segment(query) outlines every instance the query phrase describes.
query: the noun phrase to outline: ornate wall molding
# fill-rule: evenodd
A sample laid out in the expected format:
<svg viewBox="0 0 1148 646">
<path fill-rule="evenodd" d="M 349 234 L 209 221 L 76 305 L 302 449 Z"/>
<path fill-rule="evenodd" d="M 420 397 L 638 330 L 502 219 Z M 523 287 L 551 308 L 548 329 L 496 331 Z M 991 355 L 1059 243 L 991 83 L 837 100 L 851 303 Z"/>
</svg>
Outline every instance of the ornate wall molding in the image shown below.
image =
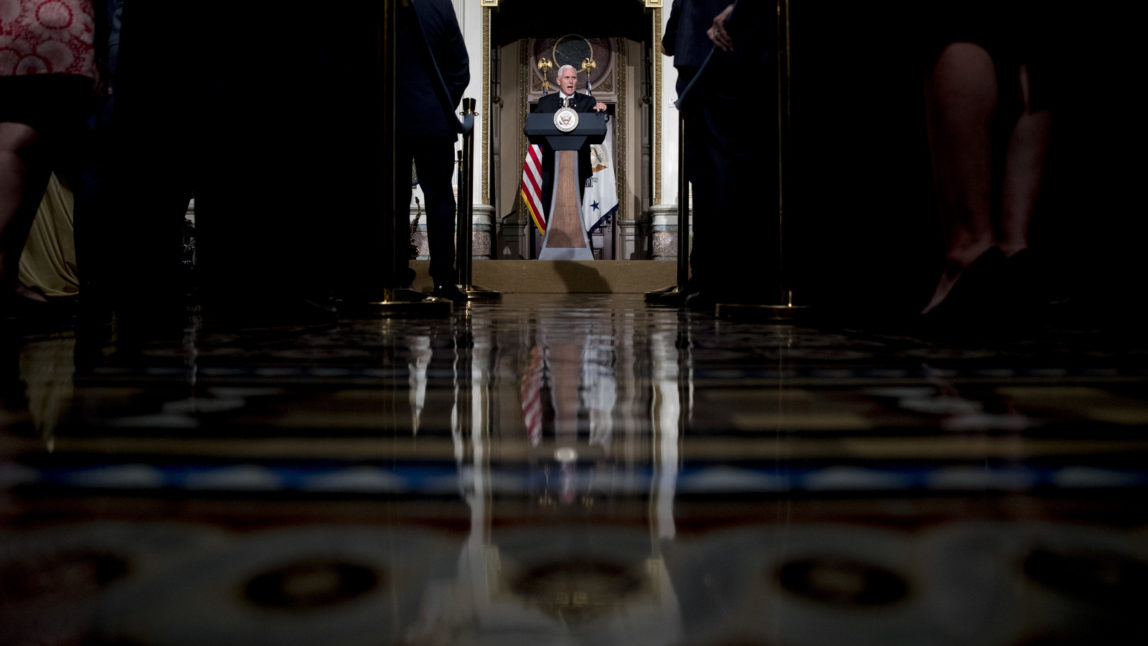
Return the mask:
<svg viewBox="0 0 1148 646">
<path fill-rule="evenodd" d="M 660 42 L 664 32 L 665 2 L 649 0 L 625 0 L 625 4 L 641 3 L 647 44 L 618 37 L 589 39 L 597 67 L 590 70 L 594 97 L 614 105 L 614 161 L 619 192 L 619 204 L 613 248 L 616 257 L 648 257 L 652 206 L 660 204 L 671 179 L 673 160 L 665 156 L 674 150 L 674 142 L 662 138 L 676 136 L 676 131 L 666 130 L 671 118 L 663 94 L 669 84 L 663 76 L 674 73 L 660 53 Z M 497 0 L 484 1 L 460 0 L 473 8 L 481 7 L 481 19 L 472 22 L 481 24 L 482 122 L 480 129 L 482 157 L 489 163 L 497 158 L 498 166 L 481 176 L 481 199 L 503 215 L 514 211 L 523 212 L 520 194 L 521 162 L 529 145 L 520 131 L 531 103 L 542 96 L 542 75 L 536 64 L 539 57 L 555 58 L 555 45 L 572 36 L 520 40 L 500 47 L 501 56 L 492 50 L 501 13 L 508 10 Z M 577 44 L 557 48 L 558 58 L 580 57 Z M 642 229 L 634 239 L 627 238 L 626 227 Z M 555 91 L 552 67 L 548 72 L 551 91 Z M 500 131 L 499 150 L 494 150 L 496 136 Z M 585 76 L 581 76 L 581 91 L 585 91 Z M 477 28 L 470 37 L 478 41 Z M 491 85 L 498 80 L 501 89 Z"/>
<path fill-rule="evenodd" d="M 491 149 L 490 116 L 492 112 L 492 99 L 490 94 L 491 80 L 491 15 L 492 7 L 497 7 L 497 0 L 492 5 L 484 1 L 482 6 L 486 8 L 482 13 L 482 99 L 480 104 L 485 114 L 478 115 L 482 125 L 482 132 L 481 153 L 484 160 L 491 160 Z M 482 164 L 484 171 L 481 178 L 481 203 L 491 205 L 489 181 L 490 174 L 486 164 Z"/>
<path fill-rule="evenodd" d="M 619 39 L 611 38 L 590 38 L 585 40 L 589 45 L 585 53 L 592 49 L 596 66 L 591 74 L 592 90 L 595 97 L 606 102 L 618 102 L 621 85 L 618 80 L 617 71 L 619 64 Z M 527 54 L 526 65 L 528 72 L 528 100 L 535 101 L 542 97 L 544 75 L 550 83 L 550 92 L 556 91 L 555 78 L 559 64 L 571 60 L 554 61 L 554 48 L 557 41 L 570 38 L 577 35 L 570 35 L 559 38 L 528 39 L 525 43 L 525 49 Z M 536 65 L 540 57 L 545 57 L 553 63 L 553 68 L 545 71 L 539 70 Z M 580 84 L 577 91 L 585 92 L 585 86 Z M 584 77 L 580 75 L 579 83 L 584 83 Z"/>
<path fill-rule="evenodd" d="M 652 169 L 654 174 L 653 189 L 650 199 L 651 205 L 656 204 L 660 201 L 662 193 L 662 151 L 663 122 L 660 109 L 662 92 L 663 58 L 660 48 L 663 31 L 662 8 L 654 8 L 652 12 L 653 32 L 654 39 L 653 46 L 654 63 L 653 68 L 653 86 L 651 100 L 653 104 L 652 114 L 654 135 Z M 651 6 L 651 0 L 647 0 L 647 7 Z"/>
<path fill-rule="evenodd" d="M 627 122 L 629 98 L 629 90 L 626 73 L 628 61 L 628 55 L 626 43 L 619 38 L 616 44 L 618 60 L 617 71 L 619 92 L 616 106 L 615 129 L 615 144 L 616 158 L 613 163 L 616 170 L 616 185 L 621 188 L 618 192 L 619 200 L 619 209 L 615 218 L 615 222 L 634 218 L 628 216 L 629 210 L 629 195 L 627 179 Z"/>
<path fill-rule="evenodd" d="M 519 54 L 518 75 L 518 81 L 517 85 L 519 92 L 517 104 L 518 116 L 515 123 L 524 124 L 528 113 L 529 90 L 528 85 L 528 74 L 527 70 L 530 59 L 526 47 L 519 45 L 518 50 Z M 519 143 L 517 160 L 524 165 L 527 149 L 529 142 L 519 128 L 517 138 Z M 533 231 L 527 209 L 519 190 L 518 194 L 520 221 L 530 226 L 529 230 Z M 521 180 L 521 167 L 520 170 L 519 181 Z"/>
</svg>

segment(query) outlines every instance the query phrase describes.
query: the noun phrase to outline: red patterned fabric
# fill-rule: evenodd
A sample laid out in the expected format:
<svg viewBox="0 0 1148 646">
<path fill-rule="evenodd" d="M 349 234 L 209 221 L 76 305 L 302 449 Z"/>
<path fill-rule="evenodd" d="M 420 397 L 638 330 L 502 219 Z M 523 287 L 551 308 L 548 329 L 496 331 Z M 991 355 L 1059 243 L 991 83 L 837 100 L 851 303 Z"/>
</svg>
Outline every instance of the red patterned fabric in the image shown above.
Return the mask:
<svg viewBox="0 0 1148 646">
<path fill-rule="evenodd" d="M 23 76 L 37 74 L 69 74 L 95 77 L 93 8 L 91 0 L 0 0 L 0 76 Z"/>
</svg>

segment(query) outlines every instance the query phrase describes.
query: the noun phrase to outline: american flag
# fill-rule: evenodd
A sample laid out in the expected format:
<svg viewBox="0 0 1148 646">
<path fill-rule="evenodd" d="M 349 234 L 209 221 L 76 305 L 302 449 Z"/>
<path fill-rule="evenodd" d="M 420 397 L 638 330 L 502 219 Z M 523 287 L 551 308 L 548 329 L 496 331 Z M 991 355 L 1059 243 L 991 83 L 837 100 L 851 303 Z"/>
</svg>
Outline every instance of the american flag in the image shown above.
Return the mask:
<svg viewBox="0 0 1148 646">
<path fill-rule="evenodd" d="M 546 228 L 546 218 L 541 199 L 541 161 L 542 153 L 540 145 L 529 145 L 523 167 L 523 174 L 521 186 L 521 194 L 524 202 L 534 222 L 540 233 L 545 234 Z"/>
<path fill-rule="evenodd" d="M 545 381 L 546 362 L 545 349 L 535 346 L 530 349 L 529 358 L 529 364 L 523 372 L 520 382 L 521 403 L 527 435 L 531 446 L 538 447 L 541 441 L 543 428 L 543 414 L 542 392 Z"/>
</svg>

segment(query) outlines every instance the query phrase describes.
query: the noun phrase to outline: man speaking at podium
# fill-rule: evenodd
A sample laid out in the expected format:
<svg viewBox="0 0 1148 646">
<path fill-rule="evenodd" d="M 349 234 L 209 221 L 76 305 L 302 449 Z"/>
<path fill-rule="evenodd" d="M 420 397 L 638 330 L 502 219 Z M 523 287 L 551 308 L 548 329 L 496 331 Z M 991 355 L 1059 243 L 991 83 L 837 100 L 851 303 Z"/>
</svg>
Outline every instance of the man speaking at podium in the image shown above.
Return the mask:
<svg viewBox="0 0 1148 646">
<path fill-rule="evenodd" d="M 578 73 L 572 65 L 564 65 L 558 69 L 556 82 L 560 91 L 542 96 L 533 112 L 538 113 L 555 113 L 566 104 L 579 113 L 595 112 L 604 112 L 607 108 L 604 103 L 595 101 L 593 97 L 575 92 L 578 78 Z M 542 171 L 542 190 L 541 197 L 544 209 L 550 210 L 553 190 L 554 150 L 547 146 L 543 146 Z M 584 189 L 586 181 L 592 174 L 589 144 L 578 150 L 578 170 L 579 196 Z"/>
</svg>

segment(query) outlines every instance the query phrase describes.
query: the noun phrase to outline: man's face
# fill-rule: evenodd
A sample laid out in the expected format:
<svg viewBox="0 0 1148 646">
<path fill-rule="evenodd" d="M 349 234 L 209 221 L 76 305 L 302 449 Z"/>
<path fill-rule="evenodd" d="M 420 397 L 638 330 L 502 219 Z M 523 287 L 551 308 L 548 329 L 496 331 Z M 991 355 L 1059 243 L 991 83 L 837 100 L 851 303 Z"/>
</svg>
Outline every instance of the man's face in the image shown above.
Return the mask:
<svg viewBox="0 0 1148 646">
<path fill-rule="evenodd" d="M 557 80 L 558 85 L 561 92 L 566 95 L 571 95 L 575 92 L 575 88 L 577 83 L 577 74 L 571 67 L 560 70 Z"/>
</svg>

